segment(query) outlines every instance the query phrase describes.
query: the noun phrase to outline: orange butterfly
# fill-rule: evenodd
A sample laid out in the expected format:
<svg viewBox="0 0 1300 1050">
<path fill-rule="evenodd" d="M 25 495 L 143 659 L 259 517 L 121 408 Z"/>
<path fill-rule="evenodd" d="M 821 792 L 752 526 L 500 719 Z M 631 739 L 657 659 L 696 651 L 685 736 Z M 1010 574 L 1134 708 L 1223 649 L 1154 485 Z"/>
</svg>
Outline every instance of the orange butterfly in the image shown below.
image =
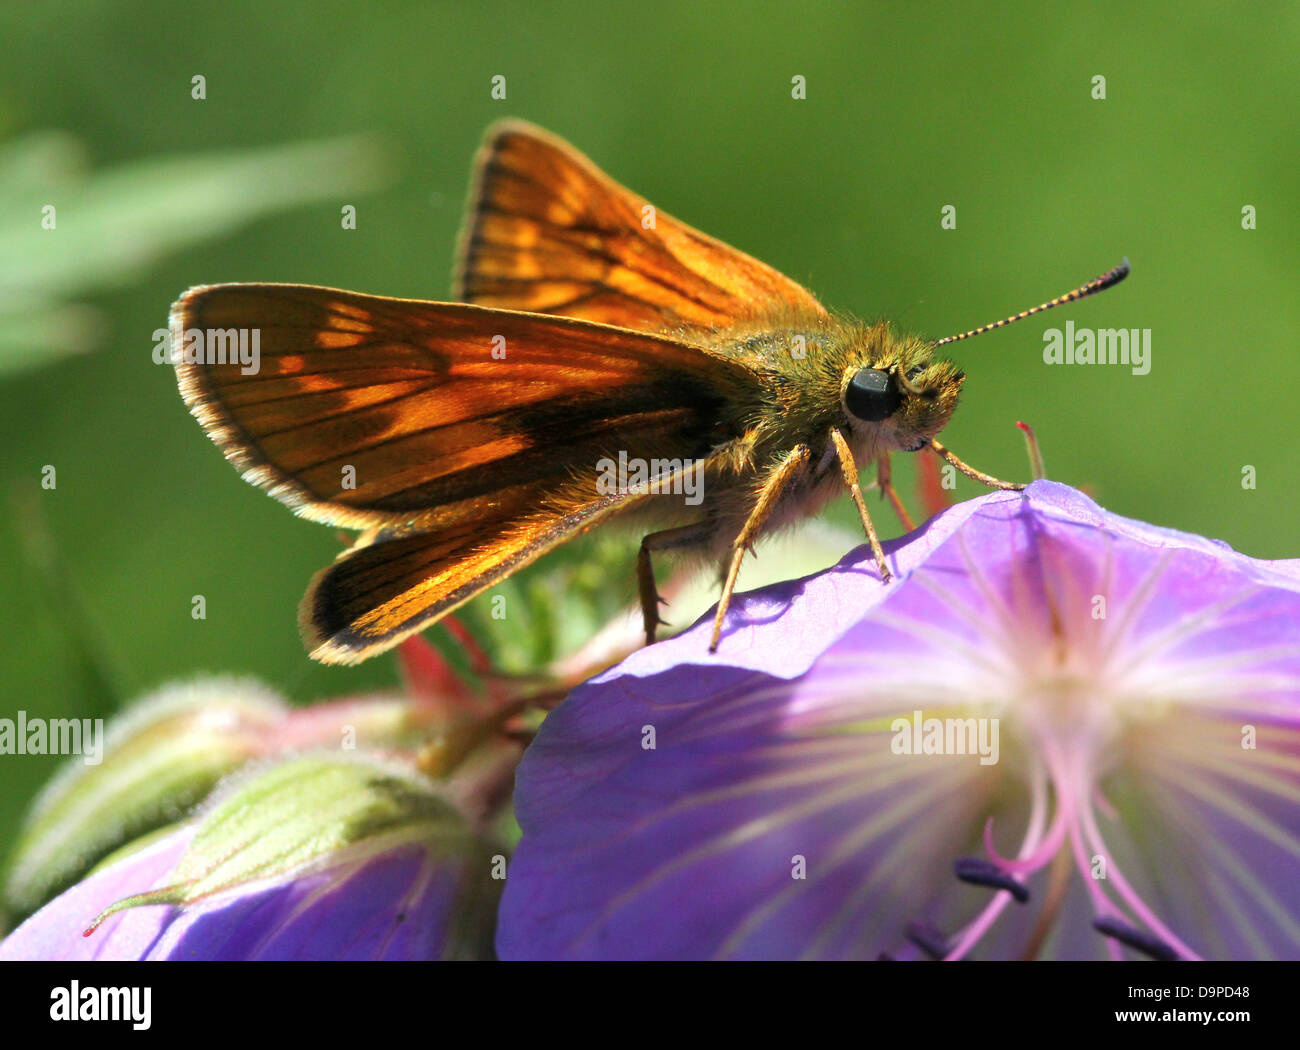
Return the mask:
<svg viewBox="0 0 1300 1050">
<path fill-rule="evenodd" d="M 229 284 L 191 288 L 171 309 L 171 351 L 182 395 L 196 418 L 243 476 L 307 518 L 362 531 L 354 546 L 314 577 L 300 608 L 300 625 L 313 658 L 353 664 L 394 646 L 559 544 L 615 515 L 659 527 L 642 540 L 637 569 L 648 643 L 660 621 L 650 552 L 668 550 L 716 563 L 723 584 L 711 649 L 716 649 L 743 554 L 761 534 L 811 514 L 847 487 L 857 505 L 883 581 L 890 575 L 858 482 L 859 465 L 877 463 L 879 488 L 911 528 L 889 478 L 889 453 L 930 447 L 964 473 L 992 487 L 1019 488 L 968 467 L 934 439 L 951 417 L 964 376 L 933 349 L 1109 287 L 1127 275 L 1126 264 L 1047 304 L 937 343 L 830 314 L 802 287 L 751 257 L 685 225 L 614 182 L 568 144 L 534 126 L 510 120 L 492 127 L 479 156 L 453 293 L 463 304 L 404 300 L 292 284 Z"/>
</svg>

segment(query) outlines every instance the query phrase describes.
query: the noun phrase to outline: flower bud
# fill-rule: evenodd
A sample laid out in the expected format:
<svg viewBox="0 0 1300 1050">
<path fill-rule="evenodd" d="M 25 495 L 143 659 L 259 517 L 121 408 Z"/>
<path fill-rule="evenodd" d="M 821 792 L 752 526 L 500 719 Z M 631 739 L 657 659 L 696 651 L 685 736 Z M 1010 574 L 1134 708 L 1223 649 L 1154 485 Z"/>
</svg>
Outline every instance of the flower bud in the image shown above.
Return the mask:
<svg viewBox="0 0 1300 1050">
<path fill-rule="evenodd" d="M 252 681 L 228 678 L 217 678 L 164 687 L 111 722 L 104 740 L 102 762 L 93 765 L 71 760 L 38 797 L 12 851 L 5 893 L 6 905 L 18 914 L 28 913 L 77 879 L 112 850 L 152 830 L 177 821 L 206 796 L 220 778 L 263 750 L 265 737 L 287 716 L 288 708 L 278 696 Z"/>
<path fill-rule="evenodd" d="M 489 956 L 499 885 L 499 860 L 428 780 L 402 767 L 370 759 L 307 755 L 244 771 L 216 792 L 194 824 L 116 862 L 45 907 L 0 945 L 0 958 L 295 959 L 420 959 Z"/>
</svg>

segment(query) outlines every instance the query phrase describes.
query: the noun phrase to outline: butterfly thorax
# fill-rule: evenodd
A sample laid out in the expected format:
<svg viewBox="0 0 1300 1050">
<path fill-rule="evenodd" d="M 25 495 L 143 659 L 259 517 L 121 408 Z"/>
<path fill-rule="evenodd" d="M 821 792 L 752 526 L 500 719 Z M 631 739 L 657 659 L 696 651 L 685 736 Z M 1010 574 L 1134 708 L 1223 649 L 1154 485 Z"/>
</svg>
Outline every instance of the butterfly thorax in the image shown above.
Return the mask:
<svg viewBox="0 0 1300 1050">
<path fill-rule="evenodd" d="M 963 375 L 949 361 L 935 361 L 928 341 L 899 333 L 886 321 L 869 324 L 847 317 L 825 314 L 780 316 L 719 332 L 709 351 L 742 364 L 756 376 L 763 394 L 745 425 L 745 444 L 756 467 L 803 442 L 818 458 L 829 445 L 831 428 L 839 428 L 854 450 L 860 467 L 872 462 L 883 451 L 914 451 L 942 431 L 956 406 Z M 852 412 L 848 386 L 863 369 L 882 373 L 896 388 L 897 407 L 882 419 L 861 419 Z"/>
</svg>

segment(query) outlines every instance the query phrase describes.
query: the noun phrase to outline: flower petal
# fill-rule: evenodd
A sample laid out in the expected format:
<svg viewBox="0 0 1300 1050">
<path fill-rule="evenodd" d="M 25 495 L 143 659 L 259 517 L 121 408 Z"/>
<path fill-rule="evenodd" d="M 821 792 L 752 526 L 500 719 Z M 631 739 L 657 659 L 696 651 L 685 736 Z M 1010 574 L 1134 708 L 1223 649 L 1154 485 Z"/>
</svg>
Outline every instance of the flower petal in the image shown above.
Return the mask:
<svg viewBox="0 0 1300 1050">
<path fill-rule="evenodd" d="M 1143 930 L 1178 953 L 1295 954 L 1296 890 L 1284 881 L 1297 856 L 1296 722 L 1300 717 L 1300 563 L 1251 560 L 1214 541 L 1114 516 L 1066 486 L 1038 481 L 1023 494 L 997 493 L 950 509 L 905 543 L 887 544 L 899 581 L 882 587 L 864 548 L 825 573 L 737 598 L 717 656 L 707 655 L 707 618 L 675 639 L 641 651 L 574 692 L 546 721 L 518 771 L 517 808 L 523 833 L 503 901 L 497 948 L 503 957 L 853 957 L 899 950 L 950 950 L 974 931 L 984 954 L 1095 957 L 1123 952 L 1093 927 L 1094 913 Z M 989 767 L 972 755 L 901 755 L 891 751 L 891 726 L 921 711 L 1006 722 L 1003 754 Z M 1001 854 L 1023 857 L 1046 919 L 1015 906 L 984 934 L 990 890 L 957 884 L 952 862 L 977 846 L 990 815 Z M 1219 766 L 1212 791 L 1191 774 L 1191 758 Z M 1062 879 L 1076 863 L 1087 871 L 1100 860 L 1108 878 Z M 1242 730 L 1255 724 L 1259 746 L 1240 758 Z M 1047 827 L 1049 798 L 1062 822 Z M 1071 863 L 1044 867 L 1056 852 Z"/>
</svg>

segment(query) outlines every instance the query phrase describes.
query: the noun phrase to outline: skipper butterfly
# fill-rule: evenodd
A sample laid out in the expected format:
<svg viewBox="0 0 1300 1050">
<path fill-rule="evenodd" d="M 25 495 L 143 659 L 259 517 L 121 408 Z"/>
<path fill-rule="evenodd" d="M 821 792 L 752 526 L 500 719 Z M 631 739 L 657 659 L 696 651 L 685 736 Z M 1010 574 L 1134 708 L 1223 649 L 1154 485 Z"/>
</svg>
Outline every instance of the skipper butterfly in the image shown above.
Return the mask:
<svg viewBox="0 0 1300 1050">
<path fill-rule="evenodd" d="M 616 517 L 652 529 L 641 542 L 636 570 L 648 644 L 661 621 L 651 555 L 666 550 L 716 565 L 722 584 L 710 649 L 716 650 L 742 558 L 761 535 L 811 515 L 846 488 L 855 502 L 883 583 L 891 576 L 857 476 L 874 463 L 879 488 L 909 530 L 912 525 L 890 481 L 890 454 L 930 449 L 969 477 L 995 488 L 1022 488 L 970 468 L 936 439 L 955 410 L 964 375 L 935 349 L 1105 289 L 1127 276 L 1127 262 L 1072 292 L 994 324 L 935 342 L 829 312 L 806 289 L 755 259 L 672 218 L 610 179 L 570 145 L 534 126 L 512 120 L 492 127 L 479 154 L 451 302 L 404 300 L 294 284 L 225 284 L 190 288 L 171 309 L 171 344 L 180 390 L 195 417 L 244 477 L 307 518 L 361 532 L 355 544 L 313 578 L 300 608 L 300 629 L 314 659 L 352 664 L 389 649 L 564 541 Z M 250 331 L 257 360 L 221 351 Z"/>
</svg>

